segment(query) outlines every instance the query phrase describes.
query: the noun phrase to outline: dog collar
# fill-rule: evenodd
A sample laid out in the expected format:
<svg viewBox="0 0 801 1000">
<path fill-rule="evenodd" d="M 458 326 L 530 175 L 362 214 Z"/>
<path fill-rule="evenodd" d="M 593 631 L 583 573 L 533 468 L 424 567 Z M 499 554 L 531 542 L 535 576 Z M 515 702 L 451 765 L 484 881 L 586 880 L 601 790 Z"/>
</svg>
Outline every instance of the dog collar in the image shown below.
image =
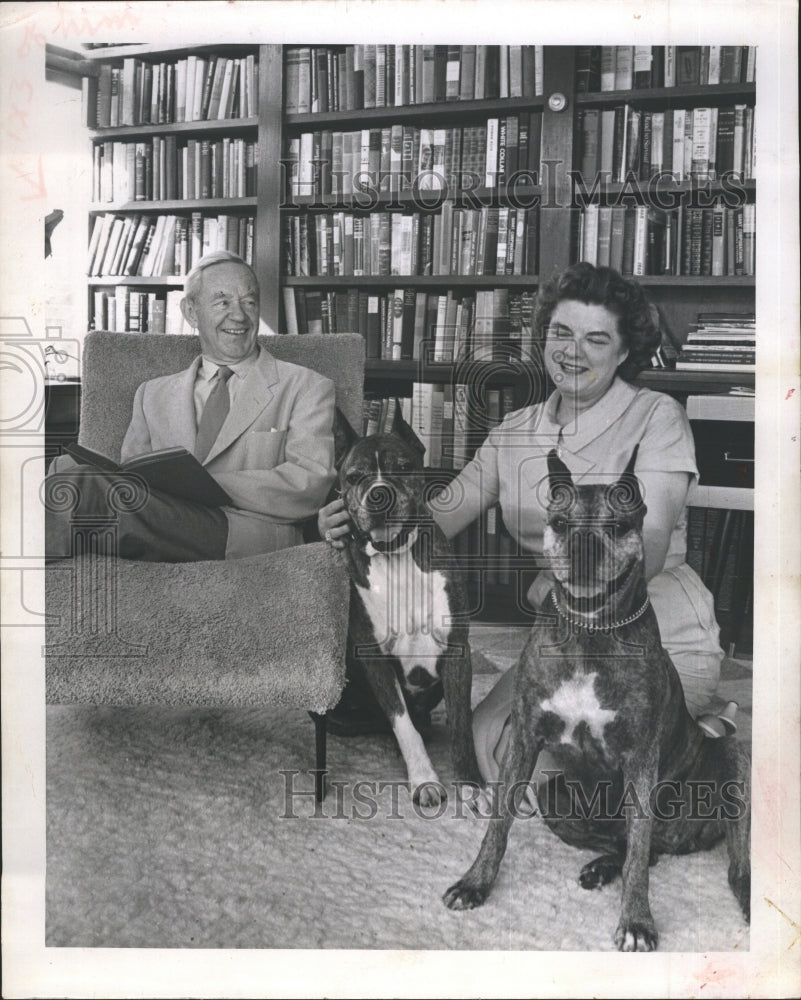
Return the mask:
<svg viewBox="0 0 801 1000">
<path fill-rule="evenodd" d="M 632 623 L 641 617 L 650 605 L 650 598 L 646 596 L 644 603 L 636 612 L 624 618 L 610 622 L 598 622 L 592 619 L 588 620 L 585 616 L 560 606 L 553 588 L 550 593 L 552 601 L 558 614 L 565 620 L 571 624 L 587 630 L 591 633 L 598 631 L 603 632 L 608 632 Z"/>
<path fill-rule="evenodd" d="M 417 525 L 412 528 L 405 526 L 395 539 L 382 548 L 377 548 L 373 542 L 368 538 L 365 547 L 365 552 L 371 557 L 378 554 L 387 556 L 401 553 L 407 551 L 417 542 L 418 532 Z"/>
</svg>

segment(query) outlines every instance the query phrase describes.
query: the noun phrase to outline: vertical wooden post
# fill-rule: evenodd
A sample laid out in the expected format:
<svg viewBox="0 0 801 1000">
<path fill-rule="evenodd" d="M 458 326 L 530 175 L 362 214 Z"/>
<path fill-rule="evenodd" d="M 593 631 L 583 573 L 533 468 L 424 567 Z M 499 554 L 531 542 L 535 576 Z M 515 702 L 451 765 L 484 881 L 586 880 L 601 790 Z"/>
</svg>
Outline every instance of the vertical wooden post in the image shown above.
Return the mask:
<svg viewBox="0 0 801 1000">
<path fill-rule="evenodd" d="M 568 172 L 573 168 L 575 108 L 575 49 L 567 46 L 544 46 L 544 99 L 541 156 L 541 182 L 543 189 L 540 217 L 540 284 L 572 262 L 572 185 Z M 549 98 L 556 94 L 562 94 L 567 101 L 562 110 L 553 110 L 549 105 Z"/>
<path fill-rule="evenodd" d="M 256 243 L 256 273 L 261 287 L 261 317 L 278 334 L 279 326 L 281 225 L 280 208 L 283 196 L 282 184 L 281 147 L 283 100 L 282 45 L 261 45 L 259 51 L 259 110 Z"/>
</svg>

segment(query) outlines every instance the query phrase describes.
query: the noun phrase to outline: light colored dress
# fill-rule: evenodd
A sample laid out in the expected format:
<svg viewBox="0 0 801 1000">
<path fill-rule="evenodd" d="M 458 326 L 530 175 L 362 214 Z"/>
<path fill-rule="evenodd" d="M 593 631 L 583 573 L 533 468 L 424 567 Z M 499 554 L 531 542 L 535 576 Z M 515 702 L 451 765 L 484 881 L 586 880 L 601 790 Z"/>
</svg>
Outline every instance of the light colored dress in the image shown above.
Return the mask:
<svg viewBox="0 0 801 1000">
<path fill-rule="evenodd" d="M 487 439 L 453 484 L 448 509 L 438 509 L 434 516 L 446 535 L 452 537 L 494 503 L 499 502 L 507 529 L 527 553 L 542 554 L 547 498 L 547 454 L 554 447 L 578 483 L 614 483 L 625 468 L 635 445 L 640 444 L 634 472 L 686 472 L 694 483 L 698 476 L 691 428 L 683 406 L 665 394 L 632 386 L 617 377 L 605 395 L 591 408 L 582 412 L 576 422 L 562 427 L 555 421 L 558 391 L 542 403 L 513 412 L 488 433 Z M 648 583 L 648 592 L 659 624 L 662 641 L 678 670 L 689 711 L 695 717 L 706 708 L 718 685 L 722 657 L 712 596 L 686 561 L 686 506 L 673 527 L 663 570 Z M 514 668 L 506 673 L 474 712 L 474 731 L 479 765 L 486 780 L 496 779 L 508 735 Z"/>
</svg>

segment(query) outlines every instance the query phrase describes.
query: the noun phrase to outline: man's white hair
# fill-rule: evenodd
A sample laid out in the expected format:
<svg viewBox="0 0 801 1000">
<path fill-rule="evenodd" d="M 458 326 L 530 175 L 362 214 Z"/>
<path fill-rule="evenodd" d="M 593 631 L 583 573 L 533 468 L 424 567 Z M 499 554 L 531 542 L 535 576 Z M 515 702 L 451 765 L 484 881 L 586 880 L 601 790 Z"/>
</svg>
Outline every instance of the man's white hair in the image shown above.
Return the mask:
<svg viewBox="0 0 801 1000">
<path fill-rule="evenodd" d="M 258 289 L 258 280 L 252 267 L 243 260 L 239 255 L 227 250 L 216 250 L 206 254 L 193 266 L 186 276 L 184 284 L 184 298 L 193 300 L 198 290 L 203 272 L 208 268 L 217 264 L 231 262 L 239 264 L 248 269 L 252 274 Z"/>
</svg>

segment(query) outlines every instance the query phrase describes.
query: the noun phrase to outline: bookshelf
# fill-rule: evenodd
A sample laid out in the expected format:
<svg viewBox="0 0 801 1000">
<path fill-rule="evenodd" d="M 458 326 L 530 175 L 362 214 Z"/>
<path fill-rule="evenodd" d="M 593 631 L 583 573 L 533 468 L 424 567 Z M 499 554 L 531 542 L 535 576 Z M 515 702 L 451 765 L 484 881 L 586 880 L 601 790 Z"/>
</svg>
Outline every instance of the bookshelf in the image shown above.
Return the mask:
<svg viewBox="0 0 801 1000">
<path fill-rule="evenodd" d="M 277 268 L 276 252 L 267 239 L 258 240 L 258 228 L 269 233 L 270 219 L 277 226 L 277 189 L 274 122 L 270 109 L 276 102 L 275 86 L 280 57 L 275 47 L 230 45 L 180 49 L 138 45 L 90 49 L 84 57 L 96 66 L 95 74 L 84 78 L 84 111 L 92 150 L 93 200 L 89 210 L 88 311 L 93 327 L 158 333 L 181 327 L 179 306 L 183 277 L 203 252 L 224 247 L 235 250 L 253 264 L 263 288 L 269 288 Z M 265 296 L 264 319 L 274 329 L 279 319 L 270 297 Z"/>
<path fill-rule="evenodd" d="M 455 392 L 468 388 L 472 408 L 459 447 L 435 448 L 433 476 L 453 476 L 505 410 L 537 402 L 550 390 L 543 376 L 532 377 L 540 348 L 530 318 L 539 283 L 580 258 L 613 264 L 611 240 L 603 247 L 588 234 L 588 215 L 616 217 L 630 242 L 632 219 L 641 226 L 636 256 L 621 269 L 636 274 L 657 309 L 666 344 L 678 353 L 700 313 L 754 313 L 753 239 L 756 196 L 752 151 L 756 89 L 750 48 L 716 47 L 559 47 L 526 46 L 263 45 L 177 48 L 129 46 L 91 50 L 86 56 L 104 70 L 177 65 L 189 59 L 246 61 L 246 96 L 235 117 L 117 124 L 89 130 L 93 159 L 137 144 L 181 162 L 202 144 L 245 148 L 246 185 L 210 191 L 163 190 L 154 198 L 147 181 L 138 198 L 94 203 L 90 211 L 90 240 L 98 217 L 173 217 L 190 226 L 194 218 L 229 216 L 245 228 L 262 290 L 262 319 L 274 330 L 360 331 L 367 340 L 366 395 L 379 399 L 420 400 L 455 435 Z M 502 526 L 484 523 L 462 545 L 489 566 L 490 587 L 477 598 L 488 616 L 497 616 L 523 586 L 517 571 L 527 560 L 511 548 Z M 754 388 L 754 371 L 698 371 L 657 368 L 642 373 L 637 382 L 685 400 L 689 395 Z M 97 293 L 179 294 L 181 273 L 108 274 L 89 276 L 90 317 Z M 714 209 L 722 207 L 725 245 L 712 262 L 709 237 Z M 85 81 L 88 114 L 97 116 L 98 75 Z"/>
</svg>

